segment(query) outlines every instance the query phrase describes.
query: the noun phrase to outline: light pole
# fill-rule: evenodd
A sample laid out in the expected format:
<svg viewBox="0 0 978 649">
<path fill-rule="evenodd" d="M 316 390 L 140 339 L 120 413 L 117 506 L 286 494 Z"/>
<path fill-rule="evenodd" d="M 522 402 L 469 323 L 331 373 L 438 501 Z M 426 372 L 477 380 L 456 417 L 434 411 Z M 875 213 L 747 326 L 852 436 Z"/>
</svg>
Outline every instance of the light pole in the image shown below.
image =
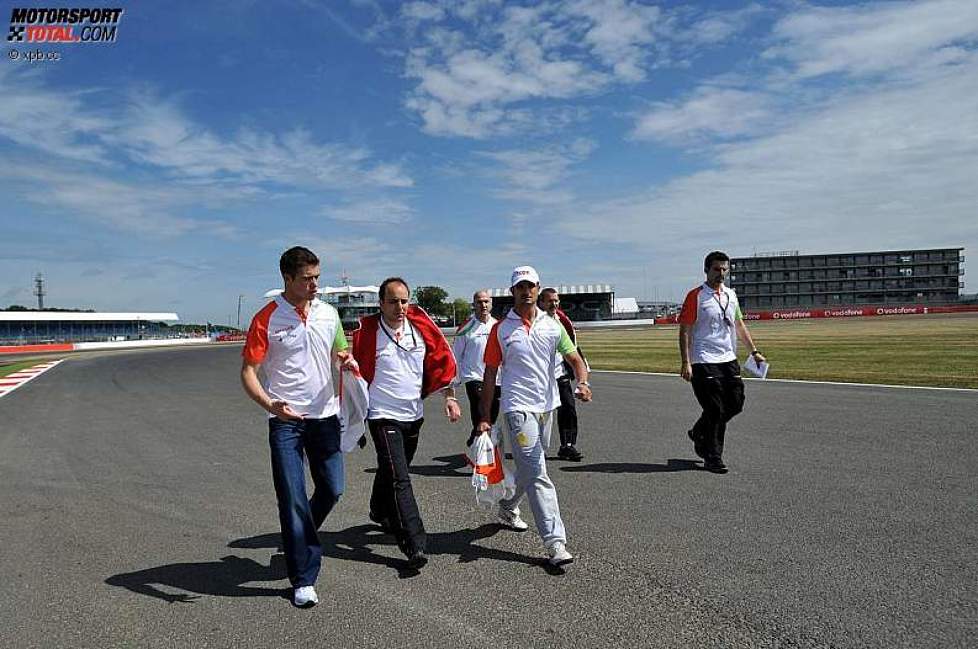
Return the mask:
<svg viewBox="0 0 978 649">
<path fill-rule="evenodd" d="M 241 309 L 242 303 L 245 297 L 243 294 L 239 294 L 238 298 L 237 311 L 237 328 L 240 332 L 241 324 Z"/>
</svg>

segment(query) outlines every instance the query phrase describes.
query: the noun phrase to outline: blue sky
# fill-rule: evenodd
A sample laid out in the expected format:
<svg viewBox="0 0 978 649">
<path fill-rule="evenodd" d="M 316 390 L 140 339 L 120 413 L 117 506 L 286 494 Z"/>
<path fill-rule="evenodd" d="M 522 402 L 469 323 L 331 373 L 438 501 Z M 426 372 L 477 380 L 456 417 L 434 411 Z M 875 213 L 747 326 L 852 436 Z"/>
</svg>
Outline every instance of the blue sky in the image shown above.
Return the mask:
<svg viewBox="0 0 978 649">
<path fill-rule="evenodd" d="M 125 3 L 116 44 L 7 45 L 0 67 L 0 304 L 33 304 L 31 278 L 44 272 L 50 306 L 176 311 L 184 321 L 227 322 L 243 293 L 246 317 L 261 306 L 263 291 L 278 286 L 277 257 L 290 244 L 308 245 L 322 258 L 324 283 L 337 284 L 343 270 L 358 284 L 399 273 L 413 285 L 437 284 L 465 298 L 478 286 L 503 287 L 513 265 L 534 264 L 546 283 L 612 283 L 621 297 L 678 299 L 700 279 L 703 254 L 718 247 L 736 255 L 787 249 L 806 253 L 961 245 L 969 259 L 978 249 L 978 4 L 971 0 L 854 3 L 754 2 L 679 3 L 579 0 L 527 3 L 483 1 Z M 11 50 L 59 52 L 59 61 L 10 60 Z M 978 291 L 972 270 L 965 291 Z"/>
</svg>

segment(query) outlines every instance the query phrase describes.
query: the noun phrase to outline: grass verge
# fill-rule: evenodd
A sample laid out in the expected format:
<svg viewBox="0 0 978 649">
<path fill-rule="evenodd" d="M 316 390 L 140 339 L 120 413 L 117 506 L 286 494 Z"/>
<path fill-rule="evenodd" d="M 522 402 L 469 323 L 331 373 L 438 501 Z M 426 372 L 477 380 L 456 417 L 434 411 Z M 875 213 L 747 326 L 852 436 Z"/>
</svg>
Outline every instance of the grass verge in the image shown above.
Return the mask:
<svg viewBox="0 0 978 649">
<path fill-rule="evenodd" d="M 770 378 L 971 388 L 978 388 L 978 314 L 960 314 L 752 322 L 749 327 L 755 342 L 771 363 Z M 679 372 L 678 326 L 659 326 L 652 329 L 616 331 L 579 331 L 579 342 L 593 369 L 663 372 Z M 740 349 L 741 363 L 746 350 Z"/>
<path fill-rule="evenodd" d="M 40 362 L 36 360 L 32 360 L 30 361 L 19 361 L 6 364 L 0 364 L 0 377 L 3 377 L 26 368 L 32 367 Z"/>
</svg>

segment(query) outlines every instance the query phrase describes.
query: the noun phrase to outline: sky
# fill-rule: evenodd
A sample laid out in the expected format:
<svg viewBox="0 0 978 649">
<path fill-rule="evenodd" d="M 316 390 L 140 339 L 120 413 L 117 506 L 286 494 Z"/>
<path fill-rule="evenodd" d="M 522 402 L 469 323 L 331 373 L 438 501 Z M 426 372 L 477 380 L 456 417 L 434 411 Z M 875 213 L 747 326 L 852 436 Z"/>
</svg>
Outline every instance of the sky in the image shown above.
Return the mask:
<svg viewBox="0 0 978 649">
<path fill-rule="evenodd" d="M 118 311 L 174 311 L 186 322 L 229 323 L 241 297 L 243 321 L 263 305 L 263 292 L 281 286 L 277 257 L 292 244 L 310 247 L 322 260 L 322 284 L 376 284 L 391 274 L 467 298 L 479 287 L 504 287 L 514 265 L 533 264 L 546 284 L 612 283 L 618 296 L 677 301 L 702 279 L 702 258 L 716 248 L 735 256 L 774 251 L 812 253 L 964 246 L 966 292 L 977 292 L 978 199 L 978 2 L 963 0 L 907 2 L 643 2 L 628 0 L 352 2 L 300 0 L 234 2 L 103 3 L 124 8 L 114 43 L 6 43 L 0 76 L 0 306 L 36 303 L 31 284 L 36 272 L 45 276 L 48 306 Z M 15 6 L 88 6 L 52 2 L 30 5 Z M 29 60 L 36 51 L 58 60 Z"/>
</svg>

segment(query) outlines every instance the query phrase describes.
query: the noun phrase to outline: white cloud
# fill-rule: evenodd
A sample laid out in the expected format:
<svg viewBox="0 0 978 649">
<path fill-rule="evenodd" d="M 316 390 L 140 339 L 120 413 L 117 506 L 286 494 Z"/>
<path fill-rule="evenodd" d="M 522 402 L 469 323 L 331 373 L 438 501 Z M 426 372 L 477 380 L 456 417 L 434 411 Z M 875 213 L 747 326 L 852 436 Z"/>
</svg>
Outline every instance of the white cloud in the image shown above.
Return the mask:
<svg viewBox="0 0 978 649">
<path fill-rule="evenodd" d="M 634 138 L 672 142 L 680 142 L 685 140 L 709 137 L 729 138 L 752 133 L 760 126 L 770 127 L 769 98 L 762 93 L 722 87 L 704 86 L 697 89 L 691 96 L 681 103 L 660 102 L 653 105 L 652 109 L 639 117 L 632 133 Z"/>
<path fill-rule="evenodd" d="M 406 18 L 419 21 L 432 20 L 436 21 L 442 19 L 445 15 L 445 10 L 437 4 L 429 2 L 408 2 L 402 8 L 402 13 Z"/>
<path fill-rule="evenodd" d="M 140 184 L 115 180 L 93 173 L 73 171 L 63 167 L 53 166 L 1 163 L 0 178 L 7 185 L 9 194 L 43 207 L 97 224 L 128 232 L 155 237 L 175 237 L 191 233 L 208 234 L 230 239 L 239 235 L 238 229 L 230 223 L 213 219 L 196 218 L 188 215 L 194 210 L 204 206 L 223 205 L 226 199 L 224 192 L 199 187 L 190 193 L 186 188 L 167 183 Z"/>
<path fill-rule="evenodd" d="M 590 95 L 615 83 L 633 83 L 645 79 L 659 9 L 624 0 L 551 2 L 530 6 L 490 6 L 488 15 L 484 8 L 454 17 L 465 25 L 456 29 L 427 24 L 425 44 L 412 47 L 405 58 L 405 76 L 417 81 L 405 104 L 422 118 L 424 130 L 432 135 L 451 135 L 480 138 L 526 130 L 537 125 L 533 116 L 539 108 L 525 105 L 531 101 L 558 102 Z"/>
<path fill-rule="evenodd" d="M 498 163 L 498 167 L 486 171 L 502 183 L 502 187 L 495 191 L 495 196 L 508 200 L 542 206 L 565 204 L 573 199 L 573 191 L 560 185 L 569 178 L 571 166 L 586 159 L 597 145 L 587 138 L 578 138 L 567 145 L 529 150 L 504 150 L 478 153 L 482 157 Z"/>
<path fill-rule="evenodd" d="M 978 4 L 972 0 L 932 0 L 924 2 L 875 3 L 853 7 L 831 8 L 814 7 L 788 16 L 775 24 L 773 36 L 780 43 L 765 52 L 765 57 L 772 59 L 785 59 L 793 64 L 797 75 L 801 77 L 812 77 L 833 73 L 856 75 L 877 74 L 914 66 L 934 60 L 962 59 L 963 51 L 958 45 L 978 40 Z"/>
<path fill-rule="evenodd" d="M 694 43 L 700 45 L 707 45 L 721 43 L 742 32 L 747 28 L 752 20 L 765 11 L 763 7 L 757 4 L 752 4 L 741 9 L 726 11 L 715 11 L 696 16 L 693 23 L 684 29 L 680 29 L 676 35 L 677 39 Z"/>
<path fill-rule="evenodd" d="M 401 224 L 410 221 L 414 214 L 414 209 L 404 202 L 394 199 L 385 198 L 358 202 L 335 206 L 327 206 L 322 209 L 322 215 L 335 220 L 357 223 L 390 224 Z"/>
<path fill-rule="evenodd" d="M 756 250 L 803 249 L 810 252 L 872 248 L 963 245 L 970 249 L 978 248 L 978 221 L 973 216 L 978 200 L 978 55 L 972 53 L 967 63 L 943 70 L 926 81 L 865 87 L 839 95 L 817 109 L 807 109 L 793 114 L 793 123 L 768 136 L 718 147 L 713 168 L 673 180 L 636 196 L 589 205 L 578 205 L 561 217 L 560 228 L 599 247 L 614 242 L 657 258 L 657 268 L 680 263 L 679 254 L 689 256 L 711 247 L 727 248 L 736 255 Z"/>
</svg>

